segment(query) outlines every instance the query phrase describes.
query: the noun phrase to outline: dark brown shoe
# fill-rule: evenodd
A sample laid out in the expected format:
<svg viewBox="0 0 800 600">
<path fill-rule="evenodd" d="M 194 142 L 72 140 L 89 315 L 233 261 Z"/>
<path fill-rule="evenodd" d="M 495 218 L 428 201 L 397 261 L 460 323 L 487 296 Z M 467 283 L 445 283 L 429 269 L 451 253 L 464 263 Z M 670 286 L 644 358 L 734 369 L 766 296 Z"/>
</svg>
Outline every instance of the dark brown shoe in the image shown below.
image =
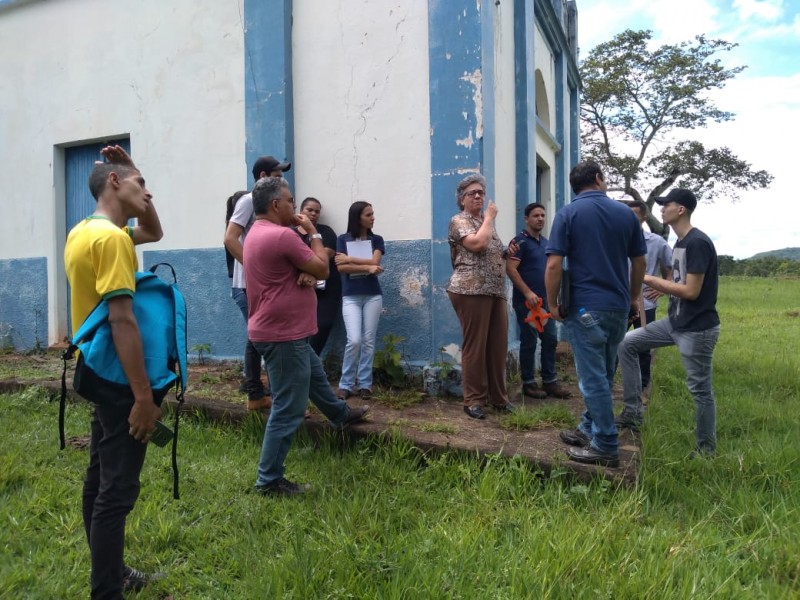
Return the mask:
<svg viewBox="0 0 800 600">
<path fill-rule="evenodd" d="M 556 382 L 552 383 L 543 383 L 542 388 L 543 392 L 548 396 L 564 399 L 572 396 L 572 392 L 562 387 Z"/>
<path fill-rule="evenodd" d="M 265 396 L 261 398 L 253 400 L 248 400 L 247 407 L 248 412 L 259 412 L 263 413 L 269 411 L 272 406 L 272 401 L 270 397 Z"/>
<path fill-rule="evenodd" d="M 547 393 L 543 390 L 539 388 L 534 384 L 524 384 L 522 387 L 522 391 L 523 395 L 531 398 L 538 399 L 543 399 L 547 397 Z"/>
</svg>

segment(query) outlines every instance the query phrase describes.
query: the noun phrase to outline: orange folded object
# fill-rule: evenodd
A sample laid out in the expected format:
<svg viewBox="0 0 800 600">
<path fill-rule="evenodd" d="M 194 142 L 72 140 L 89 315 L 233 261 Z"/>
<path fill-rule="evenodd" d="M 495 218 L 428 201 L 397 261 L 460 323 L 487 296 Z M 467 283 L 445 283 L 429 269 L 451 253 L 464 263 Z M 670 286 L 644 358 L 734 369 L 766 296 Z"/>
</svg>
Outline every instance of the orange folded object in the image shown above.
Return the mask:
<svg viewBox="0 0 800 600">
<path fill-rule="evenodd" d="M 543 333 L 544 327 L 548 320 L 552 317 L 551 313 L 547 312 L 543 309 L 543 301 L 540 296 L 535 306 L 532 306 L 527 300 L 524 305 L 530 310 L 529 315 L 523 321 L 536 329 L 539 333 Z"/>
</svg>

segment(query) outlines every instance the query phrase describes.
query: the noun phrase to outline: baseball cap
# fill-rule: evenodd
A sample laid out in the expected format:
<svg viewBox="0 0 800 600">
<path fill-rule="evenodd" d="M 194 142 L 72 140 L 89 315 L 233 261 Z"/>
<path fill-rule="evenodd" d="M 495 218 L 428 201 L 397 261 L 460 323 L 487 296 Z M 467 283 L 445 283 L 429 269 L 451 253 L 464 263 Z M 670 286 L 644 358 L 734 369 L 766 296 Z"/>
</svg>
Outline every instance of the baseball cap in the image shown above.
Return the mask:
<svg viewBox="0 0 800 600">
<path fill-rule="evenodd" d="M 254 178 L 257 180 L 261 172 L 270 173 L 274 171 L 280 171 L 284 172 L 291 169 L 291 162 L 281 162 L 271 155 L 259 157 L 255 162 L 252 170 Z"/>
<path fill-rule="evenodd" d="M 696 208 L 697 200 L 694 193 L 688 189 L 678 188 L 673 188 L 666 196 L 660 197 L 655 200 L 656 203 L 662 206 L 670 202 L 674 202 L 687 208 L 691 213 Z"/>
</svg>

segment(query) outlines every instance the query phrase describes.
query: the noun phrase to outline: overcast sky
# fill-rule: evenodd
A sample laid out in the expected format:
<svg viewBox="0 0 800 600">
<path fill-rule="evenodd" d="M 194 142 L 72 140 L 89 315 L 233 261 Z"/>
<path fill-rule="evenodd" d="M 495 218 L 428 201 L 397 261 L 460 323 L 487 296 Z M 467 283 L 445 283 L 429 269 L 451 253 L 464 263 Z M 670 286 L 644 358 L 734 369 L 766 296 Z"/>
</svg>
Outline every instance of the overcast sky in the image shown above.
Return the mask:
<svg viewBox="0 0 800 600">
<path fill-rule="evenodd" d="M 699 34 L 740 44 L 735 50 L 719 56 L 727 66 L 746 65 L 746 69 L 713 96 L 720 109 L 735 113 L 735 120 L 694 131 L 691 135 L 709 147 L 727 146 L 756 169 L 765 169 L 775 177 L 768 190 L 742 192 L 736 204 L 720 198 L 713 204 L 700 204 L 693 217 L 693 224 L 703 230 L 714 240 L 718 253 L 745 259 L 758 252 L 788 247 L 800 247 L 800 192 L 791 173 L 800 178 L 800 0 L 627 0 L 623 2 L 608 0 L 577 0 L 579 40 L 582 58 L 598 44 L 627 29 L 649 29 L 653 31 L 655 45 L 691 40 Z"/>
</svg>

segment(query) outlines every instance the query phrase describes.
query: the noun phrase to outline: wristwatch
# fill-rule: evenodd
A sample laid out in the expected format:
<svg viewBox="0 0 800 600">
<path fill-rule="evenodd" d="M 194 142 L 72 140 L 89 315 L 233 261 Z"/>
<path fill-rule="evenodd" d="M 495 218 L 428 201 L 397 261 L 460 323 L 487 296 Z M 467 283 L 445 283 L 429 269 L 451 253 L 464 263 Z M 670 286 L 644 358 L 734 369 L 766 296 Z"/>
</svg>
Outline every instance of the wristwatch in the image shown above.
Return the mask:
<svg viewBox="0 0 800 600">
<path fill-rule="evenodd" d="M 311 235 L 310 236 L 309 240 L 313 240 L 317 239 L 318 240 L 322 240 L 322 236 L 320 233 L 316 233 Z"/>
</svg>

